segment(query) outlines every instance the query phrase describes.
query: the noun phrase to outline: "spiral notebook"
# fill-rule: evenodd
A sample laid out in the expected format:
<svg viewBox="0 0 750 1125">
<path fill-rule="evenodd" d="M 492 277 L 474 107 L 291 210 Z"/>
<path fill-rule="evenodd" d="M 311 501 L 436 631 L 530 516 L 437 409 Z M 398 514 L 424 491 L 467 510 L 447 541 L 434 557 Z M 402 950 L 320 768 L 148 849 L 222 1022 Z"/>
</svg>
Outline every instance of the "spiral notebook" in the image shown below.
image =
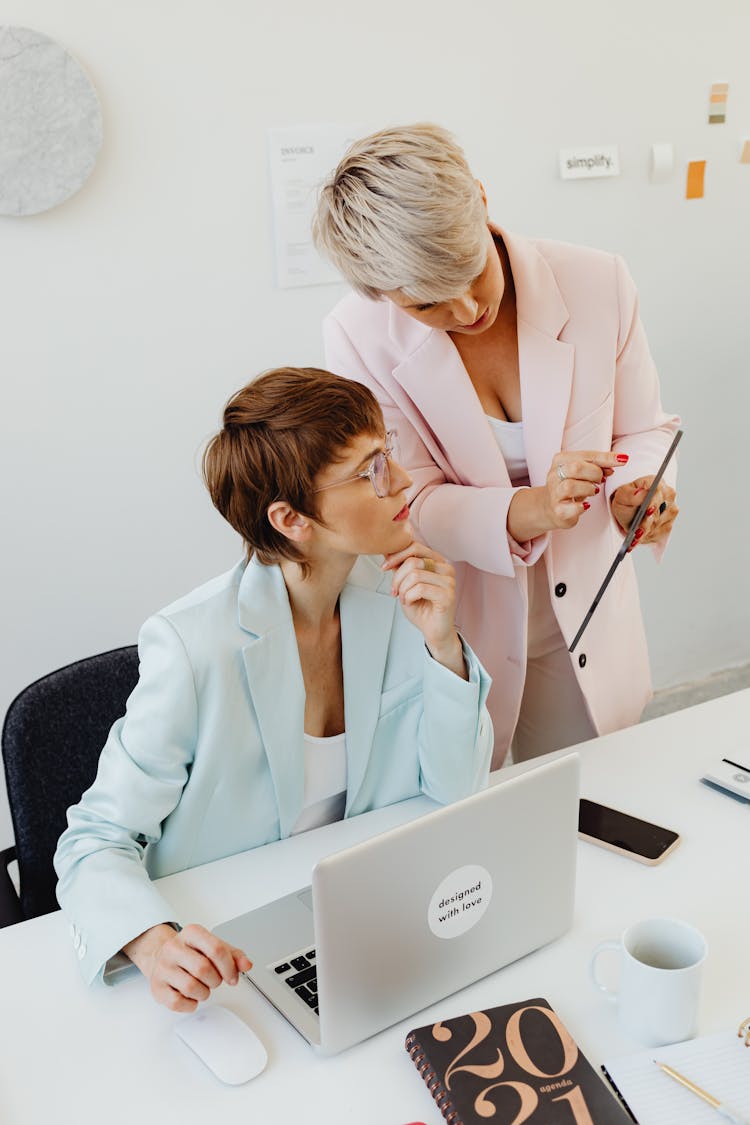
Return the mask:
<svg viewBox="0 0 750 1125">
<path fill-rule="evenodd" d="M 654 1060 L 668 1064 L 724 1104 L 733 1114 L 750 1122 L 750 1050 L 735 1030 L 698 1038 L 666 1047 L 653 1048 L 607 1062 L 601 1068 L 637 1125 L 719 1125 L 722 1119 L 713 1108 L 659 1069 Z"/>
<path fill-rule="evenodd" d="M 451 1125 L 510 1125 L 522 1122 L 533 1125 L 628 1125 L 628 1114 L 586 1058 L 556 1012 L 545 998 L 535 998 L 447 1019 L 409 1031 L 405 1046 L 443 1117 Z"/>
</svg>

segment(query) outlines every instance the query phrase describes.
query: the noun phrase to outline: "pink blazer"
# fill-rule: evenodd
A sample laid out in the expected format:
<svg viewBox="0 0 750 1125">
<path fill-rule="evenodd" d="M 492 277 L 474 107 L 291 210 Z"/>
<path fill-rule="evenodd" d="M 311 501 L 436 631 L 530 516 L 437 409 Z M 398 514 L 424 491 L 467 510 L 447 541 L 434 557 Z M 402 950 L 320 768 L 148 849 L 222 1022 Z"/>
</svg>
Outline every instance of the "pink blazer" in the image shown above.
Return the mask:
<svg viewBox="0 0 750 1125">
<path fill-rule="evenodd" d="M 543 557 L 553 606 L 563 636 L 569 645 L 621 543 L 621 533 L 609 510 L 609 496 L 619 484 L 656 471 L 680 420 L 662 410 L 657 375 L 639 316 L 637 291 L 621 259 L 610 254 L 557 242 L 525 239 L 500 231 L 508 250 L 516 289 L 522 409 L 530 483 L 543 486 L 553 455 L 562 449 L 611 449 L 629 454 L 629 465 L 615 472 L 574 529 L 555 531 L 524 544 L 516 544 L 506 531 L 507 510 L 514 492 L 506 466 L 460 356 L 445 332 L 424 327 L 387 300 L 373 301 L 354 294 L 343 299 L 324 322 L 326 362 L 330 370 L 370 386 L 382 406 L 387 427 L 397 429 L 402 461 L 414 480 L 410 497 L 413 522 L 421 538 L 456 563 L 458 583 L 457 625 L 494 679 L 488 702 L 495 730 L 495 760 L 506 751 L 518 718 L 525 676 L 527 623 L 526 582 L 518 579 L 521 571 Z M 633 565 L 625 559 L 571 659 L 592 720 L 600 734 L 637 722 L 651 694 L 650 670 Z"/>
</svg>

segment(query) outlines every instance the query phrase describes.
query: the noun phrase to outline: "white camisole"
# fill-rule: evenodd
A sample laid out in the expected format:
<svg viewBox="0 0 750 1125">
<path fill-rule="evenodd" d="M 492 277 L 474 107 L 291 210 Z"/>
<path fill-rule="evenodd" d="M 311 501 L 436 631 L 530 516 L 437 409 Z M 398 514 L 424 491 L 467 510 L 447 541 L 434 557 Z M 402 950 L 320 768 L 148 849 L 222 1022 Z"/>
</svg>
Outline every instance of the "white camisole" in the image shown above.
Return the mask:
<svg viewBox="0 0 750 1125">
<path fill-rule="evenodd" d="M 331 737 L 317 737 L 304 733 L 304 797 L 302 810 L 292 830 L 292 835 L 343 819 L 345 810 L 347 781 L 346 738 L 345 732 Z"/>
<path fill-rule="evenodd" d="M 523 429 L 523 421 L 513 422 L 502 420 L 486 415 L 494 437 L 503 455 L 511 481 L 514 485 L 528 482 L 528 468 L 525 449 Z"/>
</svg>

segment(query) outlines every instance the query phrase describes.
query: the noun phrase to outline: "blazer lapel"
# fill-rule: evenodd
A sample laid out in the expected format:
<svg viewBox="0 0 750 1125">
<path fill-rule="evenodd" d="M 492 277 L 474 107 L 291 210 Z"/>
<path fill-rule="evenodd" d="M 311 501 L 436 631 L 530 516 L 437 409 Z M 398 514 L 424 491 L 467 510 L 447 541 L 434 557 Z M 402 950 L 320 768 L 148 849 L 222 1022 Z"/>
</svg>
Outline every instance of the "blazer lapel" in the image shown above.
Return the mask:
<svg viewBox="0 0 750 1125">
<path fill-rule="evenodd" d="M 505 464 L 460 356 L 446 332 L 429 329 L 416 351 L 406 357 L 394 370 L 393 376 L 406 392 L 437 439 L 437 444 L 426 443 L 437 463 L 450 480 L 480 486 L 510 484 Z M 397 319 L 409 319 L 403 312 Z M 450 449 L 450 460 L 444 451 Z"/>
<path fill-rule="evenodd" d="M 532 243 L 498 230 L 504 241 L 509 254 L 516 292 L 519 360 L 524 433 L 530 482 L 533 486 L 544 485 L 552 457 L 561 449 L 563 431 L 570 401 L 575 353 L 573 345 L 558 338 L 570 317 L 550 266 Z"/>
<path fill-rule="evenodd" d="M 263 567 L 252 559 L 240 581 L 239 600 L 239 623 L 251 636 L 242 653 L 249 689 L 276 793 L 282 838 L 288 836 L 300 813 L 304 797 L 304 713 L 305 691 L 288 597 L 279 567 Z M 340 595 L 340 604 L 347 758 L 347 812 L 354 801 L 364 779 L 379 714 L 380 698 L 396 603 L 389 595 L 377 591 L 391 582 L 373 560 L 360 557 Z"/>
<path fill-rule="evenodd" d="M 340 597 L 340 606 L 347 756 L 347 814 L 352 806 L 364 780 L 379 714 L 382 687 L 395 610 L 395 600 L 387 594 L 378 592 L 378 588 L 389 581 L 371 559 L 361 557 L 356 564 Z"/>
<path fill-rule="evenodd" d="M 252 635 L 242 653 L 248 684 L 277 798 L 281 838 L 289 835 L 300 813 L 304 797 L 304 753 L 303 748 L 305 691 L 289 602 L 281 571 L 275 566 L 264 567 L 252 559 L 244 572 L 239 591 L 239 624 Z"/>
<path fill-rule="evenodd" d="M 534 486 L 542 486 L 545 482 L 552 458 L 562 448 L 562 436 L 571 393 L 574 359 L 574 345 L 547 336 L 518 319 L 518 342 L 525 443 L 530 483 Z"/>
<path fill-rule="evenodd" d="M 510 486 L 507 469 L 460 356 L 446 332 L 426 328 L 391 304 L 389 323 L 390 337 L 406 357 L 394 368 L 393 376 L 422 416 L 424 428 L 428 427 L 436 440 L 432 442 L 429 433 L 424 439 L 437 464 L 451 480 L 478 486 Z M 558 338 L 570 317 L 551 268 L 530 240 L 515 237 L 493 225 L 492 229 L 503 238 L 509 253 L 516 291 L 522 408 L 531 485 L 543 485 L 553 456 L 560 450 L 571 393 L 574 362 L 574 346 Z"/>
</svg>

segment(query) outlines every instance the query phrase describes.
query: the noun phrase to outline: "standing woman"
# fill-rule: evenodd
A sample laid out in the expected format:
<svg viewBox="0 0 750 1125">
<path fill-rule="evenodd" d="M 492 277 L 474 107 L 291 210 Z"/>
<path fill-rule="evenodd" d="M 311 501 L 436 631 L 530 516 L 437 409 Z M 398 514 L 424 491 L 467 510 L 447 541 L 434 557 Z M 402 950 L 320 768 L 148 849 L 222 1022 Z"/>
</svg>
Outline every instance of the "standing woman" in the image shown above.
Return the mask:
<svg viewBox="0 0 750 1125">
<path fill-rule="evenodd" d="M 390 427 L 398 427 L 404 464 L 412 477 L 411 516 L 420 538 L 457 563 L 457 623 L 495 680 L 488 702 L 495 730 L 494 766 L 501 764 L 511 743 L 518 761 L 637 722 L 651 692 L 648 656 L 632 559 L 624 561 L 573 657 L 566 651 L 673 436 L 679 420 L 662 410 L 656 372 L 638 314 L 638 293 L 621 259 L 610 254 L 562 243 L 518 237 L 489 222 L 485 194 L 451 135 L 434 125 L 416 125 L 382 131 L 353 144 L 322 190 L 314 228 L 316 242 L 356 292 L 340 301 L 324 324 L 328 368 L 371 387 Z M 673 471 L 662 482 L 636 539 L 660 552 L 677 513 Z"/>
</svg>

